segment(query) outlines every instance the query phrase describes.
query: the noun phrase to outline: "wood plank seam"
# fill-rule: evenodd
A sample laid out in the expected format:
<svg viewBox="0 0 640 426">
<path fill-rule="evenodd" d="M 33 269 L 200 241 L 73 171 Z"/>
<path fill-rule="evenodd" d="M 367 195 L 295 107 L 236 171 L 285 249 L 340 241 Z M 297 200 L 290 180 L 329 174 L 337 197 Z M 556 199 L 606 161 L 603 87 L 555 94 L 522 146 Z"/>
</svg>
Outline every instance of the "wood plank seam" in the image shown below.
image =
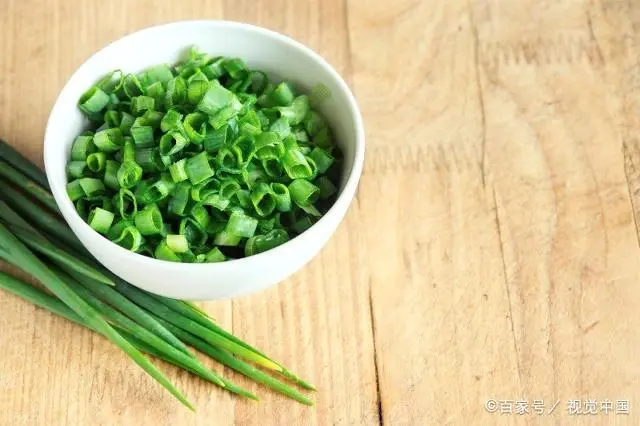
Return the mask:
<svg viewBox="0 0 640 426">
<path fill-rule="evenodd" d="M 486 191 L 486 120 L 484 96 L 483 87 L 480 78 L 480 55 L 481 57 L 480 42 L 476 18 L 470 3 L 468 3 L 471 25 L 471 29 L 474 41 L 474 53 L 475 79 L 481 122 L 481 167 L 482 187 Z"/>
<path fill-rule="evenodd" d="M 381 386 L 380 387 L 379 355 L 376 340 L 376 325 L 374 312 L 372 283 L 370 279 L 368 282 L 369 288 L 369 301 L 368 305 L 370 318 L 372 337 L 372 343 L 376 392 L 376 403 L 378 418 L 378 422 L 380 426 L 384 426 L 384 411 Z M 343 0 L 343 12 L 346 29 L 346 63 L 345 78 L 357 100 L 357 94 L 355 89 L 353 61 L 353 51 L 351 39 L 351 31 L 349 7 L 349 0 Z M 357 190 L 354 199 L 354 203 L 359 203 L 360 189 Z M 388 163 L 383 162 L 383 164 L 379 164 L 380 168 L 387 170 Z M 362 174 L 365 174 L 368 168 L 369 161 L 365 161 L 365 166 Z M 367 159 L 376 158 L 380 158 L 380 156 L 369 154 Z M 409 158 L 419 159 L 424 157 L 410 155 Z M 395 166 L 393 169 L 398 170 Z"/>
<path fill-rule="evenodd" d="M 522 384 L 522 378 L 520 358 L 520 352 L 518 346 L 513 317 L 513 306 L 511 294 L 509 287 L 509 280 L 505 258 L 504 246 L 505 245 L 502 233 L 502 226 L 500 218 L 498 200 L 495 185 L 492 189 L 494 207 L 494 216 L 498 239 L 498 245 L 502 264 L 504 285 L 507 298 L 510 327 L 514 352 L 516 360 L 516 366 L 518 378 L 518 387 L 521 394 L 524 394 L 524 390 Z"/>
<path fill-rule="evenodd" d="M 624 161 L 624 171 L 638 244 L 640 248 L 640 142 L 635 135 L 640 127 L 638 117 L 640 97 L 640 65 L 633 58 L 634 52 L 638 52 L 638 24 L 632 19 L 634 6 L 630 1 L 610 1 L 603 2 L 603 9 L 608 12 L 616 11 L 628 17 L 628 26 L 620 41 L 623 45 L 624 52 L 627 57 L 627 65 L 622 73 L 619 91 L 622 96 L 622 122 L 620 123 L 622 131 L 622 149 Z"/>
<path fill-rule="evenodd" d="M 380 382 L 379 369 L 379 362 L 377 349 L 376 342 L 376 329 L 374 311 L 373 307 L 372 284 L 370 279 L 369 282 L 369 306 L 372 330 L 374 359 L 374 368 L 376 384 L 377 401 L 378 419 L 380 426 L 384 426 L 384 420 L 383 407 L 382 403 Z"/>
<path fill-rule="evenodd" d="M 625 174 L 627 183 L 627 187 L 632 208 L 632 215 L 636 231 L 636 236 L 638 241 L 638 245 L 640 248 L 640 230 L 638 216 L 640 206 L 637 205 L 638 191 L 640 191 L 640 171 L 638 167 L 640 163 L 639 153 L 637 148 L 633 149 L 630 145 L 630 141 L 623 141 L 623 148 L 625 164 Z"/>
</svg>

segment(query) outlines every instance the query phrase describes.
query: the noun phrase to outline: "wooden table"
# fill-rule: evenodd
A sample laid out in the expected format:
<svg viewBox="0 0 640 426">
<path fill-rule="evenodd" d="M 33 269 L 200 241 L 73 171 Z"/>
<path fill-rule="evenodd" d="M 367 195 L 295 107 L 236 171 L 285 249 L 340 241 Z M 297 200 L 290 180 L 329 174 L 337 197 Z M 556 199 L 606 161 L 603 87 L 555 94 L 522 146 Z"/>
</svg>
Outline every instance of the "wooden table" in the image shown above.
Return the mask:
<svg viewBox="0 0 640 426">
<path fill-rule="evenodd" d="M 640 424 L 640 256 L 636 212 L 640 201 L 640 3 L 636 1 L 526 0 L 462 1 L 454 0 L 168 1 L 1 0 L 0 5 L 0 134 L 30 158 L 41 163 L 44 126 L 54 99 L 68 77 L 91 53 L 125 33 L 170 20 L 226 18 L 262 25 L 290 35 L 320 52 L 346 79 L 357 96 L 366 122 L 367 158 L 359 192 L 342 226 L 319 256 L 300 272 L 270 291 L 230 302 L 206 303 L 205 308 L 234 333 L 258 345 L 317 385 L 316 407 L 307 408 L 224 372 L 262 396 L 261 404 L 241 401 L 165 364 L 163 368 L 198 406 L 197 414 L 189 413 L 105 340 L 4 293 L 0 293 L 0 425 L 270 424 L 275 425 Z M 597 415 L 569 415 L 569 400 L 580 400 L 583 411 L 593 406 L 588 399 L 597 399 Z M 614 413 L 619 401 L 630 401 L 630 415 Z M 527 401 L 529 414 L 515 414 L 515 400 Z M 614 412 L 603 414 L 601 402 L 611 399 Z M 545 415 L 536 414 L 534 400 L 543 400 Z"/>
</svg>

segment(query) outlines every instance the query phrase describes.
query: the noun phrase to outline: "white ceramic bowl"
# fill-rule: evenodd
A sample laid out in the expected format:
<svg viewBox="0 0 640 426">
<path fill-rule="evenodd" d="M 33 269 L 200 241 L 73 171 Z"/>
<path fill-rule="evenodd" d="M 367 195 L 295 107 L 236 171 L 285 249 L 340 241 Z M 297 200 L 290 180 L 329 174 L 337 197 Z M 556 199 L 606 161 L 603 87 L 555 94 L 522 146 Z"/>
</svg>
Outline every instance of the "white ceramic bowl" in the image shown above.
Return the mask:
<svg viewBox="0 0 640 426">
<path fill-rule="evenodd" d="M 133 33 L 112 43 L 89 58 L 71 77 L 61 92 L 50 114 L 44 138 L 44 157 L 47 175 L 53 194 L 64 217 L 73 231 L 84 245 L 101 263 L 118 276 L 143 289 L 160 295 L 189 300 L 224 299 L 257 291 L 278 283 L 299 269 L 319 252 L 343 218 L 354 196 L 364 161 L 364 132 L 360 112 L 352 93 L 337 72 L 319 55 L 296 41 L 275 32 L 246 24 L 223 21 L 187 21 L 156 26 Z M 66 192 L 65 166 L 69 159 L 72 142 L 84 129 L 87 124 L 77 107 L 78 98 L 101 77 L 116 68 L 126 72 L 138 72 L 150 66 L 162 63 L 173 64 L 183 57 L 192 44 L 211 54 L 242 57 L 253 68 L 263 70 L 277 78 L 290 80 L 299 88 L 307 92 L 319 82 L 330 88 L 331 96 L 318 108 L 327 118 L 345 158 L 339 197 L 329 212 L 303 234 L 272 250 L 246 258 L 213 264 L 183 264 L 157 260 L 131 252 L 111 242 L 94 231 L 80 218 Z"/>
</svg>

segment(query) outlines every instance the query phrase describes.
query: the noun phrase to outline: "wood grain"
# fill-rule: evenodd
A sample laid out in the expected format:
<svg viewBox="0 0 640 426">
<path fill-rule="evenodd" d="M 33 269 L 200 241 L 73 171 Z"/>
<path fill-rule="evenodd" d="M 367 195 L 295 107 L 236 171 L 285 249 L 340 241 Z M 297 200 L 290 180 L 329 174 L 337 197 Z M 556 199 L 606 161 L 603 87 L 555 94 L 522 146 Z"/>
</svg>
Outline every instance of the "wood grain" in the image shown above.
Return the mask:
<svg viewBox="0 0 640 426">
<path fill-rule="evenodd" d="M 153 24 L 182 19 L 233 19 L 261 25 L 288 34 L 320 52 L 347 79 L 358 99 L 366 122 L 367 158 L 359 192 L 343 224 L 324 250 L 307 267 L 274 289 L 232 302 L 207 303 L 203 306 L 236 334 L 261 347 L 318 386 L 315 408 L 305 408 L 225 371 L 233 379 L 261 395 L 261 404 L 240 401 L 166 364 L 162 367 L 199 408 L 190 414 L 103 339 L 0 292 L 0 425 L 170 424 L 267 425 L 640 424 L 640 372 L 635 355 L 640 352 L 639 224 L 640 220 L 640 8 L 637 2 L 572 0 L 366 1 L 360 0 L 184 1 L 2 0 L 0 6 L 0 134 L 34 161 L 41 163 L 41 142 L 48 113 L 64 81 L 92 52 L 121 35 Z M 568 399 L 631 400 L 631 415 L 568 415 Z M 550 415 L 488 413 L 484 405 L 487 400 L 543 399 L 548 407 L 561 401 Z"/>
</svg>

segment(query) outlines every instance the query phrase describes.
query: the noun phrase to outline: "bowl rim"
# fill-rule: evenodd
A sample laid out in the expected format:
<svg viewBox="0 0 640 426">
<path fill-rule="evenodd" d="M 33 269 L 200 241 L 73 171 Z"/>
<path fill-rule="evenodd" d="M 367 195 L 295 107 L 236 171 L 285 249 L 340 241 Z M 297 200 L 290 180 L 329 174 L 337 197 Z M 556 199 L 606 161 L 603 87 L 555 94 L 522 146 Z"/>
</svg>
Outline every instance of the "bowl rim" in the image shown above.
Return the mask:
<svg viewBox="0 0 640 426">
<path fill-rule="evenodd" d="M 206 26 L 231 27 L 256 33 L 276 40 L 300 51 L 311 58 L 316 65 L 323 68 L 335 82 L 346 98 L 349 112 L 353 119 L 355 129 L 355 155 L 347 179 L 341 192 L 327 212 L 307 230 L 277 247 L 251 256 L 214 263 L 192 263 L 172 262 L 143 255 L 126 249 L 114 243 L 91 228 L 78 214 L 75 208 L 69 208 L 67 201 L 73 206 L 65 191 L 59 192 L 50 172 L 46 174 L 54 197 L 66 221 L 74 221 L 85 231 L 109 243 L 114 250 L 124 256 L 128 256 L 140 263 L 140 266 L 158 267 L 162 265 L 186 272 L 191 271 L 195 268 L 220 270 L 248 266 L 253 262 L 281 256 L 294 246 L 300 244 L 324 223 L 331 221 L 334 216 L 338 215 L 337 220 L 341 221 L 355 193 L 363 169 L 365 146 L 365 136 L 362 116 L 354 95 L 340 74 L 319 54 L 309 47 L 281 33 L 262 27 L 242 22 L 226 20 L 181 20 L 147 27 L 126 34 L 112 41 L 95 52 L 80 65 L 67 80 L 56 98 L 48 117 L 45 129 L 43 145 L 45 170 L 49 170 L 48 152 L 53 149 L 52 118 L 60 107 L 61 100 L 71 81 L 104 51 L 124 43 L 129 39 L 145 33 L 153 32 L 175 27 L 206 25 Z M 342 215 L 338 210 L 341 204 L 346 204 Z M 66 200 L 58 201 L 61 195 L 66 196 Z"/>
</svg>

